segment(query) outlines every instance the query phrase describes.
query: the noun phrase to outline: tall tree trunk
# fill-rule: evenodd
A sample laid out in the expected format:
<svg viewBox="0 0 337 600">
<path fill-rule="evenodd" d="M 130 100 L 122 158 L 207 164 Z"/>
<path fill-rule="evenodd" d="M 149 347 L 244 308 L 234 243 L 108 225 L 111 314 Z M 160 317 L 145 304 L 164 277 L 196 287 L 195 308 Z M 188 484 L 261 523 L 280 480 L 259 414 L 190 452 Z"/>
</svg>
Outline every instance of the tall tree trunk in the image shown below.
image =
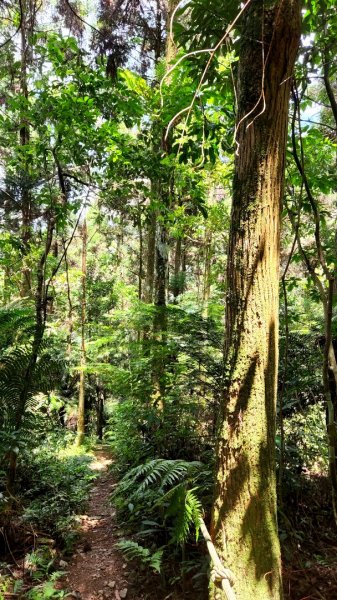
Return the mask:
<svg viewBox="0 0 337 600">
<path fill-rule="evenodd" d="M 211 290 L 211 269 L 214 245 L 212 230 L 208 221 L 207 220 L 205 224 L 204 247 L 204 262 L 203 285 L 202 301 L 203 309 L 203 316 L 206 317 L 208 316 L 208 306 L 210 298 Z M 209 204 L 213 206 L 215 199 L 215 189 L 213 185 L 210 190 L 209 197 Z"/>
<path fill-rule="evenodd" d="M 150 304 L 153 302 L 154 294 L 154 284 L 155 262 L 156 240 L 157 216 L 155 211 L 153 211 L 150 216 L 147 231 L 146 266 L 146 273 L 145 286 L 143 298 L 146 303 Z"/>
<path fill-rule="evenodd" d="M 202 298 L 203 312 L 203 316 L 206 317 L 208 316 L 208 306 L 210 298 L 211 290 L 211 270 L 213 251 L 213 238 L 212 231 L 206 226 L 204 245 L 204 263 L 203 286 L 203 294 Z"/>
<path fill-rule="evenodd" d="M 173 180 L 170 174 L 166 174 L 165 179 L 161 179 L 155 183 L 155 191 L 159 201 L 162 205 L 162 218 L 157 220 L 156 249 L 156 279 L 155 304 L 162 307 L 166 305 L 166 299 L 168 284 L 168 275 L 169 271 L 168 266 L 169 262 L 168 228 L 166 222 L 166 212 L 169 208 L 174 185 Z M 169 34 L 171 17 L 178 3 L 178 0 L 168 0 L 167 15 L 167 37 L 165 58 L 168 66 L 174 60 L 176 53 L 176 48 Z M 170 141 L 165 141 L 165 131 L 161 131 L 161 149 L 162 153 L 168 153 L 170 149 Z M 170 83 L 168 78 L 167 83 Z"/>
<path fill-rule="evenodd" d="M 335 522 L 337 524 L 337 475 L 336 452 L 336 413 L 335 394 L 330 392 L 335 391 L 337 382 L 331 364 L 336 365 L 335 355 L 332 340 L 332 316 L 334 288 L 334 279 L 330 279 L 329 283 L 325 313 L 325 341 L 323 367 L 323 384 L 327 410 L 327 428 L 328 440 L 329 472 L 332 489 L 332 504 Z M 330 372 L 332 376 L 330 382 Z"/>
<path fill-rule="evenodd" d="M 81 314 L 81 349 L 80 370 L 79 393 L 78 411 L 77 420 L 77 445 L 82 445 L 84 440 L 85 434 L 85 377 L 86 355 L 86 345 L 85 341 L 86 327 L 86 289 L 87 285 L 86 281 L 87 275 L 87 225 L 85 217 L 84 219 L 82 229 L 82 273 L 81 277 L 82 285 Z"/>
<path fill-rule="evenodd" d="M 278 313 L 280 213 L 283 187 L 290 81 L 300 36 L 300 9 L 298 0 L 275 0 L 267 3 L 253 2 L 247 9 L 242 21 L 238 85 L 237 153 L 235 168 L 227 276 L 228 288 L 226 307 L 225 387 L 218 433 L 216 494 L 212 522 L 213 537 L 220 556 L 236 578 L 235 591 L 238 600 L 279 600 L 282 596 L 279 546 L 276 515 L 275 446 L 275 417 L 278 359 Z M 209 599 L 226 598 L 225 594 L 212 582 Z"/>
<path fill-rule="evenodd" d="M 71 288 L 69 274 L 69 268 L 68 255 L 66 247 L 64 241 L 63 242 L 64 253 L 65 267 L 66 276 L 67 294 L 68 305 L 67 322 L 68 326 L 67 341 L 67 355 L 69 359 L 71 355 L 72 346 L 73 326 L 73 307 L 71 295 Z"/>
<path fill-rule="evenodd" d="M 156 250 L 157 215 L 157 209 L 153 209 L 150 214 L 147 230 L 146 259 L 146 268 L 145 283 L 143 297 L 144 302 L 150 304 L 154 301 Z M 162 56 L 163 45 L 162 34 L 162 8 L 160 0 L 156 0 L 156 42 L 154 50 L 154 64 L 156 67 Z M 156 187 L 156 183 L 155 185 L 151 187 Z"/>
<path fill-rule="evenodd" d="M 144 301 L 149 304 L 153 302 L 154 290 L 154 281 L 155 259 L 156 228 L 156 215 L 152 213 L 150 222 L 148 226 L 147 237 L 147 252 L 146 273 L 146 277 L 144 295 Z"/>
<path fill-rule="evenodd" d="M 155 301 L 155 310 L 153 322 L 153 333 L 156 343 L 154 347 L 154 351 L 152 364 L 153 398 L 155 404 L 163 411 L 164 406 L 164 400 L 166 384 L 166 376 L 165 378 L 166 363 L 167 321 L 166 304 L 168 276 L 167 278 L 168 260 L 167 229 L 165 224 L 160 224 L 157 232 L 156 249 L 156 278 Z"/>
<path fill-rule="evenodd" d="M 22 166 L 23 174 L 21 186 L 21 210 L 22 216 L 21 235 L 23 250 L 22 279 L 21 283 L 20 294 L 23 297 L 30 295 L 32 286 L 31 277 L 31 271 L 28 259 L 32 230 L 32 203 L 30 186 L 28 174 L 28 166 L 25 160 Z M 31 27 L 27 26 L 30 18 L 28 0 L 22 0 L 21 5 L 21 25 L 20 29 L 21 43 L 21 60 L 20 83 L 20 92 L 28 103 L 28 69 L 30 58 L 29 36 Z M 24 115 L 22 115 L 20 125 L 20 146 L 25 147 L 30 141 L 30 129 Z"/>
<path fill-rule="evenodd" d="M 156 278 L 155 301 L 155 305 L 159 307 L 165 307 L 167 300 L 168 274 L 168 234 L 166 224 L 160 223 L 158 227 L 156 243 Z"/>
<path fill-rule="evenodd" d="M 138 224 L 139 246 L 139 251 L 138 274 L 138 299 L 142 301 L 142 296 L 143 294 L 142 289 L 143 267 L 143 235 L 142 218 L 141 211 L 139 205 L 138 206 Z"/>
<path fill-rule="evenodd" d="M 96 434 L 99 440 L 103 439 L 104 412 L 105 395 L 103 386 L 102 386 L 97 378 L 96 385 L 96 413 L 97 417 L 96 424 Z"/>
<path fill-rule="evenodd" d="M 161 205 L 161 218 L 157 219 L 156 243 L 155 282 L 155 301 L 156 311 L 154 316 L 153 327 L 154 337 L 158 342 L 157 346 L 154 350 L 154 354 L 152 367 L 153 385 L 154 389 L 153 394 L 153 398 L 155 403 L 160 409 L 164 409 L 166 358 L 167 324 L 167 314 L 166 310 L 168 281 L 169 252 L 168 237 L 168 228 L 166 222 L 167 214 L 170 204 L 173 188 L 173 181 L 170 173 L 165 173 L 165 177 L 159 177 L 158 180 L 153 182 L 153 189 L 157 198 Z M 175 52 L 175 47 L 169 35 L 168 34 L 166 49 L 166 60 L 168 64 L 174 58 Z M 167 31 L 169 31 L 169 26 L 172 14 L 178 2 L 177 0 L 169 0 L 168 4 L 167 25 Z M 160 146 L 162 153 L 167 153 L 169 144 L 164 141 L 164 130 L 161 134 Z"/>
<path fill-rule="evenodd" d="M 323 384 L 325 396 L 327 415 L 327 429 L 329 460 L 329 471 L 332 490 L 332 505 L 335 523 L 337 526 L 337 430 L 336 426 L 337 404 L 337 363 L 335 350 L 332 341 L 332 310 L 336 294 L 336 267 L 332 268 L 328 266 L 327 257 L 323 247 L 321 236 L 321 217 L 318 203 L 312 191 L 307 177 L 303 155 L 303 145 L 301 131 L 301 119 L 300 102 L 297 90 L 294 85 L 293 92 L 294 108 L 292 122 L 292 145 L 294 160 L 301 178 L 304 189 L 311 205 L 313 222 L 315 226 L 315 234 L 316 255 L 314 261 L 310 257 L 306 251 L 300 237 L 299 224 L 300 206 L 299 204 L 297 222 L 293 213 L 288 207 L 288 214 L 303 262 L 315 285 L 323 306 L 324 316 L 324 333 L 325 343 L 323 367 Z M 337 132 L 337 113 L 334 109 L 331 93 L 329 74 L 329 62 L 324 65 L 324 78 L 327 94 L 330 101 Z M 317 257 L 325 277 L 325 281 L 318 275 L 316 261 Z M 300 153 L 297 148 L 297 139 L 299 139 Z M 298 119 L 298 132 L 296 128 L 296 119 Z"/>
<path fill-rule="evenodd" d="M 185 274 L 184 269 L 184 242 L 182 237 L 178 237 L 176 241 L 175 249 L 174 264 L 174 273 L 172 289 L 173 296 L 175 301 L 176 301 L 179 295 L 183 293 L 184 289 L 184 278 Z"/>
</svg>

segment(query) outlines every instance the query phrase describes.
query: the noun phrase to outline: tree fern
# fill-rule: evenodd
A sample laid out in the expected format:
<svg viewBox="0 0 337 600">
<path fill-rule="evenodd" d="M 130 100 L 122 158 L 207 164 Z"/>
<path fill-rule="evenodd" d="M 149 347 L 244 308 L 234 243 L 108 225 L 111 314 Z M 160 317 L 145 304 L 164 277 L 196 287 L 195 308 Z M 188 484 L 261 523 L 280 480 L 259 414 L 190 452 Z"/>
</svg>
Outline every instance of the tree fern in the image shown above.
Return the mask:
<svg viewBox="0 0 337 600">
<path fill-rule="evenodd" d="M 25 301 L 21 300 L 12 303 L 4 307 L 0 307 L 0 350 L 7 348 L 15 344 L 21 344 L 28 340 L 33 332 L 35 323 L 33 309 Z"/>
<path fill-rule="evenodd" d="M 24 407 L 20 400 L 25 380 L 25 376 L 31 357 L 31 345 L 27 343 L 22 345 L 14 345 L 3 351 L 0 355 L 0 402 L 2 409 L 0 413 L 0 454 L 4 454 L 21 444 L 26 436 L 24 432 L 35 432 L 38 427 L 39 416 L 34 410 L 37 404 L 36 394 L 41 393 L 47 393 L 59 383 L 63 372 L 64 362 L 55 351 L 51 353 L 50 342 L 42 344 L 40 353 L 34 369 L 34 376 L 27 393 Z"/>
</svg>

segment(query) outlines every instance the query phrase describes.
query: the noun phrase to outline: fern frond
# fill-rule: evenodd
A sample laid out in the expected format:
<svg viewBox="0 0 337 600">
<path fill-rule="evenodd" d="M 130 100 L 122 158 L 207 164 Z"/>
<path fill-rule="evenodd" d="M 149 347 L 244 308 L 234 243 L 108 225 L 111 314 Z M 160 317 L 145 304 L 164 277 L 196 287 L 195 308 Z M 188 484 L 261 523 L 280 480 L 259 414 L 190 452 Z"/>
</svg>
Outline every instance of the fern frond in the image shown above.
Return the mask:
<svg viewBox="0 0 337 600">
<path fill-rule="evenodd" d="M 32 347 L 31 343 L 10 346 L 0 354 L 0 429 L 2 433 L 0 441 L 0 455 L 5 455 L 9 448 L 16 446 L 18 442 L 23 443 L 28 430 L 36 432 L 41 424 L 39 423 L 40 415 L 34 411 L 38 402 L 37 393 L 47 393 L 59 385 L 64 369 L 64 362 L 55 351 L 50 351 L 50 341 L 41 344 L 40 353 L 36 362 L 28 390 L 24 388 L 27 383 L 26 376 L 32 358 Z"/>
<path fill-rule="evenodd" d="M 160 549 L 153 553 L 151 553 L 149 549 L 144 547 L 133 541 L 124 539 L 120 541 L 115 546 L 122 550 L 123 554 L 130 560 L 137 559 L 143 564 L 147 565 L 155 571 L 160 573 L 161 567 L 161 561 L 163 552 L 164 551 Z"/>
<path fill-rule="evenodd" d="M 172 531 L 172 542 L 181 543 L 187 540 L 189 533 L 193 525 L 194 527 L 197 540 L 198 539 L 200 524 L 200 520 L 202 516 L 202 507 L 200 502 L 195 493 L 195 489 L 191 490 L 188 490 L 182 486 L 176 487 L 176 493 L 172 496 L 169 508 L 167 514 L 175 518 Z"/>
<path fill-rule="evenodd" d="M 155 459 L 135 467 L 128 472 L 120 482 L 116 494 L 123 493 L 127 491 L 138 483 L 136 491 L 136 495 L 140 495 L 151 486 L 158 485 L 163 493 L 168 486 L 172 486 L 175 482 L 184 480 L 187 478 L 193 478 L 194 474 L 200 470 L 203 465 L 197 461 L 190 462 L 181 460 Z"/>
<path fill-rule="evenodd" d="M 120 483 L 116 492 L 117 498 L 126 498 L 128 503 L 135 502 L 139 510 L 146 505 L 146 510 L 154 510 L 159 507 L 164 510 L 164 521 L 171 520 L 171 542 L 180 543 L 186 540 L 193 526 L 197 539 L 202 515 L 202 505 L 196 494 L 199 487 L 195 485 L 200 473 L 204 471 L 204 465 L 197 461 L 191 462 L 180 460 L 155 459 L 130 470 Z"/>
<path fill-rule="evenodd" d="M 4 349 L 14 344 L 20 344 L 29 339 L 30 335 L 32 334 L 35 322 L 34 319 L 34 312 L 32 306 L 27 304 L 27 302 L 20 300 L 3 307 L 0 307 L 0 349 Z"/>
</svg>

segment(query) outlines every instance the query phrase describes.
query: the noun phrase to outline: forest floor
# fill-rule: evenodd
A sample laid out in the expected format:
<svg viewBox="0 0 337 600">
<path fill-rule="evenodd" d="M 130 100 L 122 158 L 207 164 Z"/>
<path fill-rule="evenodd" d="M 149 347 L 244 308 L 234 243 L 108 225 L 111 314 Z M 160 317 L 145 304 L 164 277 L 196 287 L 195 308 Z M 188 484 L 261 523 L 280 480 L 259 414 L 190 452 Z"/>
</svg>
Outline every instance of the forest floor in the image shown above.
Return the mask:
<svg viewBox="0 0 337 600">
<path fill-rule="evenodd" d="M 90 600 L 174 600 L 207 598 L 206 590 L 197 596 L 192 589 L 186 589 L 183 595 L 175 585 L 169 591 L 159 577 L 136 562 L 127 562 L 116 545 L 123 533 L 117 519 L 115 510 L 111 502 L 111 495 L 116 485 L 116 479 L 111 469 L 112 461 L 111 452 L 103 448 L 96 449 L 91 468 L 97 475 L 90 493 L 85 514 L 79 516 L 80 522 L 79 539 L 71 556 L 62 558 L 57 549 L 51 549 L 55 554 L 57 567 L 65 573 L 62 579 L 50 583 L 65 599 Z M 331 518 L 330 486 L 326 476 L 303 477 L 291 510 L 291 498 L 287 497 L 287 527 L 281 523 L 281 534 L 286 536 L 283 545 L 283 579 L 285 600 L 337 600 L 337 559 L 336 531 Z M 15 563 L 2 569 L 6 563 L 0 563 L 0 599 L 26 598 L 43 599 L 56 596 L 45 593 L 38 595 L 31 595 L 32 580 L 25 566 L 26 555 L 16 561 L 12 554 Z M 14 577 L 10 588 L 1 586 L 1 577 L 9 571 Z M 12 583 L 21 581 L 23 586 L 20 593 L 16 593 Z"/>
<path fill-rule="evenodd" d="M 95 460 L 90 467 L 99 474 L 90 494 L 86 515 L 81 515 L 80 539 L 74 554 L 65 568 L 67 575 L 57 584 L 57 588 L 69 591 L 68 599 L 75 598 L 81 600 L 158 600 L 167 595 L 162 593 L 160 586 L 153 589 L 153 583 L 134 571 L 131 563 L 127 563 L 115 545 L 119 538 L 120 529 L 116 519 L 115 511 L 110 501 L 110 496 L 116 484 L 113 473 L 110 468 L 112 461 L 110 451 L 100 449 L 95 451 Z M 305 536 L 297 546 L 297 553 L 292 546 L 292 558 L 285 562 L 283 576 L 285 597 L 289 600 L 337 600 L 337 575 L 335 533 L 330 523 L 323 520 L 318 528 L 320 533 L 312 531 L 310 537 Z M 315 493 L 319 492 L 329 506 L 329 493 L 324 489 L 317 489 Z M 303 522 L 306 514 L 308 519 L 311 523 L 309 506 L 303 506 Z"/>
<path fill-rule="evenodd" d="M 288 529 L 289 536 L 283 545 L 282 552 L 284 557 L 283 566 L 283 574 L 284 596 L 285 600 L 337 600 L 337 555 L 336 530 L 331 513 L 331 495 L 330 484 L 326 474 L 317 475 L 301 476 L 301 483 L 293 512 L 291 508 L 291 499 L 287 497 L 288 509 L 287 513 L 293 524 L 293 530 Z"/>
<path fill-rule="evenodd" d="M 127 564 L 115 545 L 118 540 L 117 532 L 118 528 L 114 510 L 109 499 L 115 485 L 114 476 L 109 468 L 112 462 L 111 456 L 108 451 L 103 449 L 95 451 L 95 459 L 90 467 L 98 473 L 98 477 L 91 491 L 87 508 L 87 514 L 81 515 L 80 534 L 80 539 L 74 554 L 65 568 L 67 575 L 58 583 L 57 588 L 69 591 L 68 599 L 75 598 L 83 600 L 131 600 L 142 600 L 143 596 L 135 590 L 135 585 L 130 582 L 130 575 Z"/>
</svg>

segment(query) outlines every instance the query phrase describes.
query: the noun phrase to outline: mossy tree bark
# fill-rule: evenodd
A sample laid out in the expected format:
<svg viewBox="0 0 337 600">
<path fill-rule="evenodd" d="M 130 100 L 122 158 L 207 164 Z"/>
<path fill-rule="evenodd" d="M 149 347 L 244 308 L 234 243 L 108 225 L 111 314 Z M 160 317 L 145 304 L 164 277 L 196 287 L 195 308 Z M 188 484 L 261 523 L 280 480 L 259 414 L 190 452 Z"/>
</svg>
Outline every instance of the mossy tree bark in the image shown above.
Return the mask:
<svg viewBox="0 0 337 600">
<path fill-rule="evenodd" d="M 280 553 L 277 528 L 275 466 L 274 456 L 276 391 L 278 360 L 278 315 L 280 212 L 283 189 L 285 154 L 291 76 L 300 37 L 300 8 L 298 0 L 276 0 L 265 3 L 256 0 L 247 9 L 242 21 L 238 77 L 237 151 L 233 189 L 233 200 L 227 275 L 228 289 L 226 306 L 225 388 L 218 433 L 217 472 L 216 494 L 212 522 L 213 539 L 225 566 L 231 569 L 236 578 L 235 589 L 237 600 L 279 600 L 282 596 L 280 566 Z M 219 586 L 211 583 L 209 595 L 210 600 L 227 598 Z"/>
</svg>

